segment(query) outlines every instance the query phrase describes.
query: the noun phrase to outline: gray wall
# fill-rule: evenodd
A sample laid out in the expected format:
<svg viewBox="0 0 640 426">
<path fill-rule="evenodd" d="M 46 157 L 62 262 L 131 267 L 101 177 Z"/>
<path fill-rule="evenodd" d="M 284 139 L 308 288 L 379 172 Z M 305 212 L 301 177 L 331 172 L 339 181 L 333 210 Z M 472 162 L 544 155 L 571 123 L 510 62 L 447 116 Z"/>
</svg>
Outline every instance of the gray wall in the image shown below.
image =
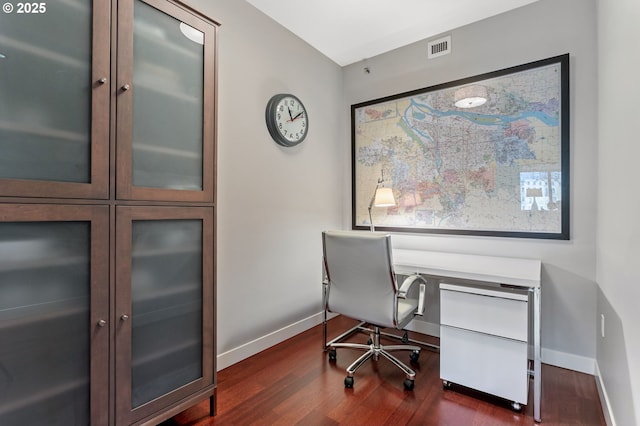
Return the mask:
<svg viewBox="0 0 640 426">
<path fill-rule="evenodd" d="M 411 235 L 397 235 L 395 246 L 503 256 L 533 257 L 542 259 L 542 341 L 544 362 L 593 373 L 596 350 L 594 325 L 596 306 L 595 257 L 597 134 L 596 129 L 597 98 L 596 15 L 595 0 L 541 0 L 516 10 L 447 32 L 452 38 L 452 53 L 428 61 L 426 57 L 428 39 L 345 68 L 345 120 L 349 120 L 348 113 L 350 104 L 446 82 L 566 53 L 570 54 L 571 211 L 571 241 L 556 241 L 525 239 Z M 438 300 L 433 298 L 430 312 L 437 312 Z M 349 224 L 350 210 L 347 206 L 343 212 L 345 220 Z M 350 200 L 350 189 L 346 189 L 345 204 Z M 431 315 L 425 320 L 438 322 L 438 318 Z M 363 66 L 369 67 L 371 74 L 363 73 Z"/>
<path fill-rule="evenodd" d="M 339 107 L 342 103 L 342 69 L 243 0 L 187 0 L 189 4 L 221 23 L 219 34 L 218 146 L 217 289 L 217 353 L 224 353 L 319 312 L 321 304 L 321 231 L 326 228 L 341 228 L 341 194 L 336 192 L 346 180 L 342 170 L 334 165 L 343 148 L 343 122 Z M 265 124 L 265 108 L 270 96 L 281 92 L 291 93 L 299 97 L 308 109 L 310 133 L 302 144 L 292 148 L 283 148 L 272 141 Z"/>
<path fill-rule="evenodd" d="M 598 143 L 598 186 L 597 279 L 599 287 L 597 328 L 597 364 L 616 425 L 640 425 L 640 310 L 638 306 L 640 299 L 640 272 L 638 265 L 640 254 L 640 197 L 636 196 L 638 185 L 636 165 L 640 156 L 640 141 L 638 137 L 638 112 L 637 101 L 640 97 L 638 42 L 640 38 L 640 3 L 636 0 L 598 0 L 598 67 L 599 79 L 598 102 Z M 600 332 L 600 314 L 605 316 L 604 338 Z"/>
</svg>

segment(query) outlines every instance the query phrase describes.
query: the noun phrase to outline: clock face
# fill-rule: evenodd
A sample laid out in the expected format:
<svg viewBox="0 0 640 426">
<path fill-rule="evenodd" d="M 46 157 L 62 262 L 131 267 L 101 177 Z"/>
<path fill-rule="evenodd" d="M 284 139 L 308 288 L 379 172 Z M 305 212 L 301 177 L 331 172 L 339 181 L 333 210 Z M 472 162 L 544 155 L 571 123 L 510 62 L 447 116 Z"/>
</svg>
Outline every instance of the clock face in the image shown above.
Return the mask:
<svg viewBox="0 0 640 426">
<path fill-rule="evenodd" d="M 301 101 L 295 96 L 288 94 L 279 94 L 272 97 L 267 105 L 266 112 L 266 123 L 269 131 L 273 139 L 279 144 L 285 146 L 293 146 L 302 142 L 305 138 L 308 132 L 308 118 L 306 110 Z"/>
</svg>

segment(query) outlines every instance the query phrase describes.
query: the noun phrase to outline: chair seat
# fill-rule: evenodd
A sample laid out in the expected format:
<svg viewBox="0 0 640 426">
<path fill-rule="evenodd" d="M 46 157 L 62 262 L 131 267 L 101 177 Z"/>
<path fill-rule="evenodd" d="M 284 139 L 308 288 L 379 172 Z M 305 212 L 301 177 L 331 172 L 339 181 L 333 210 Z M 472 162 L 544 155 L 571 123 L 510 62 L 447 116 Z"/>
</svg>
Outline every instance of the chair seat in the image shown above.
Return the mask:
<svg viewBox="0 0 640 426">
<path fill-rule="evenodd" d="M 398 316 L 397 314 L 398 323 L 396 328 L 401 329 L 405 327 L 414 317 L 414 313 L 418 307 L 418 301 L 414 299 L 405 299 L 403 300 L 398 300 L 397 307 L 398 305 Z M 358 318 L 362 321 L 367 322 L 372 325 L 377 326 L 382 328 L 393 327 L 392 325 L 383 324 L 377 323 L 373 321 L 369 322 L 360 318 Z"/>
<path fill-rule="evenodd" d="M 405 325 L 414 317 L 414 313 L 418 307 L 418 300 L 414 299 L 399 299 L 397 304 L 398 314 L 397 316 L 399 325 Z"/>
</svg>

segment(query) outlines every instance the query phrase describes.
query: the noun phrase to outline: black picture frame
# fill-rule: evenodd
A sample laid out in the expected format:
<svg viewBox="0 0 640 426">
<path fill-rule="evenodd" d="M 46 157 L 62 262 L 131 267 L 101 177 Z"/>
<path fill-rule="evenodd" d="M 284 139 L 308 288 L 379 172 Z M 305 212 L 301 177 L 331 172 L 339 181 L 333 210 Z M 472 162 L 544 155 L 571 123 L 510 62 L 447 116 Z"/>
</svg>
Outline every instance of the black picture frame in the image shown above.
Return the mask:
<svg viewBox="0 0 640 426">
<path fill-rule="evenodd" d="M 380 179 L 392 188 L 398 204 L 392 207 L 371 209 L 376 231 L 570 240 L 570 163 L 569 53 L 428 87 L 351 105 L 352 173 L 352 230 L 367 230 L 371 228 L 368 208 Z M 473 108 L 459 108 L 454 105 L 454 95 L 471 86 L 483 86 L 486 90 L 486 104 Z"/>
</svg>

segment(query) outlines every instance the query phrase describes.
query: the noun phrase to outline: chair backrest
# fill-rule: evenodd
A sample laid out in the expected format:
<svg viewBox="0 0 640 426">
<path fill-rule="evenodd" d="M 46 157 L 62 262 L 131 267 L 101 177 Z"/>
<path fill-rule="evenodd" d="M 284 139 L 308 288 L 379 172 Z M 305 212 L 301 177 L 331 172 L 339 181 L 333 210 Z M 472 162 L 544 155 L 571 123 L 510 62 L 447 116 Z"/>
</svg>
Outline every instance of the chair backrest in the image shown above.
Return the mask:
<svg viewBox="0 0 640 426">
<path fill-rule="evenodd" d="M 383 327 L 395 327 L 397 320 L 397 283 L 393 269 L 390 235 L 358 231 L 324 231 L 323 236 L 323 244 L 324 264 L 328 282 L 327 310 Z"/>
</svg>

